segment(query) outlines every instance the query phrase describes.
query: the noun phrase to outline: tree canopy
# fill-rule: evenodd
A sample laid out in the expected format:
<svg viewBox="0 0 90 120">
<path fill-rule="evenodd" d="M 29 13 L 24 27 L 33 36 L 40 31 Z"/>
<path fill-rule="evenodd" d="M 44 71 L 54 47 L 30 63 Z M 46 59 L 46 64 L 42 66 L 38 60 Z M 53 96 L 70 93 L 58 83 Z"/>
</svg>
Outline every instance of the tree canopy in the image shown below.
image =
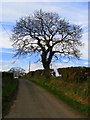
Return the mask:
<svg viewBox="0 0 90 120">
<path fill-rule="evenodd" d="M 52 60 L 52 59 L 54 55 L 57 60 L 58 58 L 59 57 L 55 54 L 67 56 L 68 58 L 72 57 L 79 58 L 81 54 L 78 48 L 80 46 L 82 46 L 82 41 L 81 43 L 80 39 L 82 36 L 82 30 L 79 25 L 71 24 L 69 22 L 64 19 L 63 19 L 56 13 L 49 12 L 45 12 L 41 10 L 38 11 L 35 11 L 34 15 L 22 17 L 16 22 L 16 24 L 13 29 L 12 34 L 11 40 L 13 41 L 13 46 L 16 50 L 17 48 L 16 56 L 19 55 L 19 56 L 29 54 L 27 53 L 36 52 L 41 52 L 41 61 L 43 65 L 44 69 L 46 69 L 50 67 L 50 64 Z"/>
</svg>

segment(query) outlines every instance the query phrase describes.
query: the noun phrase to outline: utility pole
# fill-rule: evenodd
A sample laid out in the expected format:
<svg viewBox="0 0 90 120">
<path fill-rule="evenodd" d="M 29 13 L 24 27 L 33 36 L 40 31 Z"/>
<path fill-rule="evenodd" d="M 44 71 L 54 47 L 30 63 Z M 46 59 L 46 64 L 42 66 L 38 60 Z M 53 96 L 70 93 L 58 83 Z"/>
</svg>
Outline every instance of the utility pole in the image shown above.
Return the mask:
<svg viewBox="0 0 90 120">
<path fill-rule="evenodd" d="M 30 60 L 29 62 L 29 73 L 30 71 Z"/>
<path fill-rule="evenodd" d="M 50 66 L 52 70 L 52 62 L 50 65 Z"/>
</svg>

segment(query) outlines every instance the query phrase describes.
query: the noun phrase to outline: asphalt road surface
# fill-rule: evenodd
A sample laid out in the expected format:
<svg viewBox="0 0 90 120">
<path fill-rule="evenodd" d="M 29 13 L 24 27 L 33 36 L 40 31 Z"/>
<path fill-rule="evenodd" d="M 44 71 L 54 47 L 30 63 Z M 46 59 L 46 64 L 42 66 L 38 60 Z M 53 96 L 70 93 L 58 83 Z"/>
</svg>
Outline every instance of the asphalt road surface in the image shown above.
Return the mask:
<svg viewBox="0 0 90 120">
<path fill-rule="evenodd" d="M 79 112 L 72 108 L 68 105 L 66 104 L 62 101 L 57 98 L 53 95 L 42 88 L 31 82 L 26 80 L 20 80 L 18 94 L 17 93 L 17 98 L 14 102 L 11 108 L 9 114 L 5 117 L 8 118 L 87 118 Z"/>
</svg>

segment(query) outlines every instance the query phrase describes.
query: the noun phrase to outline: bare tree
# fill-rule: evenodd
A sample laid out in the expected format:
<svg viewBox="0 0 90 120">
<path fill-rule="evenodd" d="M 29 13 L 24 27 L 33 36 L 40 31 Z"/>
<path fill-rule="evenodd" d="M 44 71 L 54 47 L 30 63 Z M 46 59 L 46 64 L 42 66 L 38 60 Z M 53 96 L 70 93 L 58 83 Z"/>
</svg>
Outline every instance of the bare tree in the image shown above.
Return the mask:
<svg viewBox="0 0 90 120">
<path fill-rule="evenodd" d="M 60 18 L 58 14 L 56 13 L 45 12 L 41 10 L 37 11 L 33 14 L 33 15 L 20 18 L 19 21 L 16 22 L 16 26 L 13 29 L 13 31 L 11 39 L 13 42 L 13 46 L 16 50 L 17 48 L 16 56 L 19 55 L 19 56 L 29 54 L 27 53 L 36 52 L 41 52 L 41 61 L 45 70 L 50 68 L 50 63 L 52 62 L 52 58 L 55 57 L 57 60 L 59 56 L 57 56 L 57 54 L 61 56 L 62 55 L 66 56 L 69 58 L 74 57 L 79 58 L 81 54 L 78 48 L 80 46 L 82 46 L 80 39 L 82 35 L 82 28 L 81 30 L 80 26 L 74 25 L 71 24 L 64 19 Z"/>
</svg>

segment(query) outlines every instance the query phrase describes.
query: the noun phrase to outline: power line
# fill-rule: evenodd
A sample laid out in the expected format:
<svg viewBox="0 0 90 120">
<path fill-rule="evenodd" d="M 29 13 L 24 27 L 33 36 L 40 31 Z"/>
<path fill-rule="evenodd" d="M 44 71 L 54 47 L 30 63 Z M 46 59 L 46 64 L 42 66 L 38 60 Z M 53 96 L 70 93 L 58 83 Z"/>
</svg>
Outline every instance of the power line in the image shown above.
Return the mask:
<svg viewBox="0 0 90 120">
<path fill-rule="evenodd" d="M 29 73 L 30 71 L 30 66 L 31 62 L 29 60 Z"/>
<path fill-rule="evenodd" d="M 10 39 L 10 35 L 4 26 L 0 23 L 3 28 L 8 35 Z"/>
</svg>

